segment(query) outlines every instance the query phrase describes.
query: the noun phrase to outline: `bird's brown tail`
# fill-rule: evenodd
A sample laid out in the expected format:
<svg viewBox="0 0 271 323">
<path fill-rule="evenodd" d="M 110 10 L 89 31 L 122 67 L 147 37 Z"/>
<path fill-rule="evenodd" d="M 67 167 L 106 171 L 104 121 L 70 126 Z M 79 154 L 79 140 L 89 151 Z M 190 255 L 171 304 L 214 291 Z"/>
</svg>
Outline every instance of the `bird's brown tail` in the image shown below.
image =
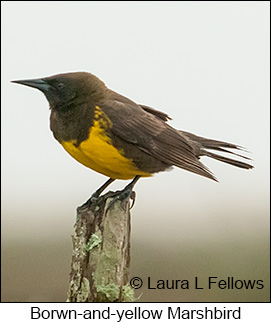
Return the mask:
<svg viewBox="0 0 271 323">
<path fill-rule="evenodd" d="M 253 166 L 247 163 L 243 162 L 227 157 L 222 156 L 208 151 L 205 151 L 204 155 L 220 161 L 226 163 L 231 164 L 231 165 L 245 169 L 249 169 L 253 168 Z M 236 154 L 239 156 L 242 156 L 238 154 Z M 245 156 L 244 158 L 246 158 Z"/>
<path fill-rule="evenodd" d="M 219 151 L 219 152 L 231 154 L 240 157 L 244 159 L 251 160 L 251 159 L 247 157 L 227 149 L 232 149 L 244 151 L 246 150 L 243 147 L 233 144 L 221 141 L 200 137 L 190 133 L 182 131 L 182 133 L 187 137 L 193 142 L 195 143 L 198 148 L 198 156 L 207 156 L 222 162 L 230 164 L 234 166 L 239 167 L 245 169 L 250 169 L 254 167 L 247 163 L 238 160 L 223 156 L 217 154 L 212 152 L 208 151 L 209 149 Z"/>
</svg>

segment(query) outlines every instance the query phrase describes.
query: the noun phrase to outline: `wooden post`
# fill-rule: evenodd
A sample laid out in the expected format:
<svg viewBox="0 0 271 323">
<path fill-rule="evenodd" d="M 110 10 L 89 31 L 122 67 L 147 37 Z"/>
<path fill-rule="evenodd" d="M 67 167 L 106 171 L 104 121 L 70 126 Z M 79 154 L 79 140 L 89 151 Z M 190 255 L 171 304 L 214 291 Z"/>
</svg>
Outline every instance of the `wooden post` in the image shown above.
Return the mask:
<svg viewBox="0 0 271 323">
<path fill-rule="evenodd" d="M 88 207 L 79 207 L 77 210 L 77 220 L 75 224 L 75 233 L 72 238 L 73 242 L 73 247 L 71 269 L 68 296 L 67 302 L 125 302 L 134 300 L 134 292 L 129 283 L 130 253 L 130 230 L 131 226 L 130 219 L 130 196 L 121 201 L 117 200 L 109 209 L 107 208 L 113 196 L 117 196 L 118 192 L 110 192 L 100 197 Z"/>
</svg>

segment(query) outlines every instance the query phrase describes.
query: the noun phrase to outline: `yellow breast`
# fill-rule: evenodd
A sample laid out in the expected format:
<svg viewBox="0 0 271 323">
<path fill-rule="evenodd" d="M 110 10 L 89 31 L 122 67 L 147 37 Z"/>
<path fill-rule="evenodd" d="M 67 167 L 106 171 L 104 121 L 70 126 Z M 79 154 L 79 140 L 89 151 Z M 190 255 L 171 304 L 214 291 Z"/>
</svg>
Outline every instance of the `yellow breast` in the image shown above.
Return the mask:
<svg viewBox="0 0 271 323">
<path fill-rule="evenodd" d="M 87 167 L 92 169 L 95 171 L 114 179 L 131 179 L 138 175 L 145 177 L 151 176 L 151 174 L 138 170 L 131 159 L 126 158 L 123 151 L 117 149 L 113 146 L 110 138 L 106 134 L 103 128 L 100 127 L 99 121 L 95 120 L 93 125 L 90 130 L 88 139 L 80 143 L 78 147 L 75 146 L 76 141 L 72 140 L 68 142 L 63 141 L 61 144 L 68 153 L 79 162 Z"/>
</svg>

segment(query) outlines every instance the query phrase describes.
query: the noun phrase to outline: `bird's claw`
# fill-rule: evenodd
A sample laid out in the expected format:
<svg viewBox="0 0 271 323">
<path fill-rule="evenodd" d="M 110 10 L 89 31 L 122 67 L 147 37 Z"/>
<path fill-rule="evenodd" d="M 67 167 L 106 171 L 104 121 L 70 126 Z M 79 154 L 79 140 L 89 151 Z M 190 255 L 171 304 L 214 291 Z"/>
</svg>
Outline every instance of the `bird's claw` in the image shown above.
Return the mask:
<svg viewBox="0 0 271 323">
<path fill-rule="evenodd" d="M 122 203 L 122 207 L 125 211 L 126 207 L 126 202 L 124 206 L 123 203 L 123 202 L 127 200 L 128 196 L 132 201 L 132 205 L 129 207 L 129 211 L 133 207 L 135 203 L 135 199 L 136 195 L 135 191 L 131 191 L 130 189 L 124 189 L 123 191 L 117 192 L 115 193 L 117 193 L 109 203 L 107 207 L 105 212 L 107 213 L 110 208 L 118 201 L 121 201 Z"/>
<path fill-rule="evenodd" d="M 130 211 L 132 209 L 135 203 L 136 193 L 135 191 L 132 191 L 130 195 L 130 199 L 132 200 L 132 204 L 129 209 Z"/>
<path fill-rule="evenodd" d="M 79 207 L 81 209 L 90 208 L 90 206 L 96 203 L 97 203 L 97 202 L 99 198 L 99 196 L 95 196 L 95 192 L 88 200 Z"/>
</svg>

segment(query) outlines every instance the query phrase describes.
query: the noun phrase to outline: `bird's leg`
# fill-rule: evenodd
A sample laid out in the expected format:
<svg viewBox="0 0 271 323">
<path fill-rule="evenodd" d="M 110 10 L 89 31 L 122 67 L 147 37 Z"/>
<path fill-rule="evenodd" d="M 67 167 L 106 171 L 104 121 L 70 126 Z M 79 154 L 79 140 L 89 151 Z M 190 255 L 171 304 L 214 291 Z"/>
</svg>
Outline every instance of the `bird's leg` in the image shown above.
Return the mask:
<svg viewBox="0 0 271 323">
<path fill-rule="evenodd" d="M 121 191 L 111 200 L 107 208 L 106 213 L 114 203 L 119 200 L 122 201 L 129 197 L 132 199 L 132 205 L 130 208 L 130 210 L 133 206 L 135 201 L 135 193 L 133 190 L 134 187 L 140 177 L 139 175 L 136 175 L 134 179 Z"/>
<path fill-rule="evenodd" d="M 103 191 L 113 182 L 115 181 L 115 179 L 109 178 L 106 182 L 91 195 L 91 198 L 98 198 Z"/>
<path fill-rule="evenodd" d="M 111 183 L 115 181 L 115 179 L 109 178 L 105 183 L 94 192 L 91 196 L 82 206 L 82 207 L 89 206 L 90 206 L 91 203 L 97 199 L 100 195 Z"/>
</svg>

